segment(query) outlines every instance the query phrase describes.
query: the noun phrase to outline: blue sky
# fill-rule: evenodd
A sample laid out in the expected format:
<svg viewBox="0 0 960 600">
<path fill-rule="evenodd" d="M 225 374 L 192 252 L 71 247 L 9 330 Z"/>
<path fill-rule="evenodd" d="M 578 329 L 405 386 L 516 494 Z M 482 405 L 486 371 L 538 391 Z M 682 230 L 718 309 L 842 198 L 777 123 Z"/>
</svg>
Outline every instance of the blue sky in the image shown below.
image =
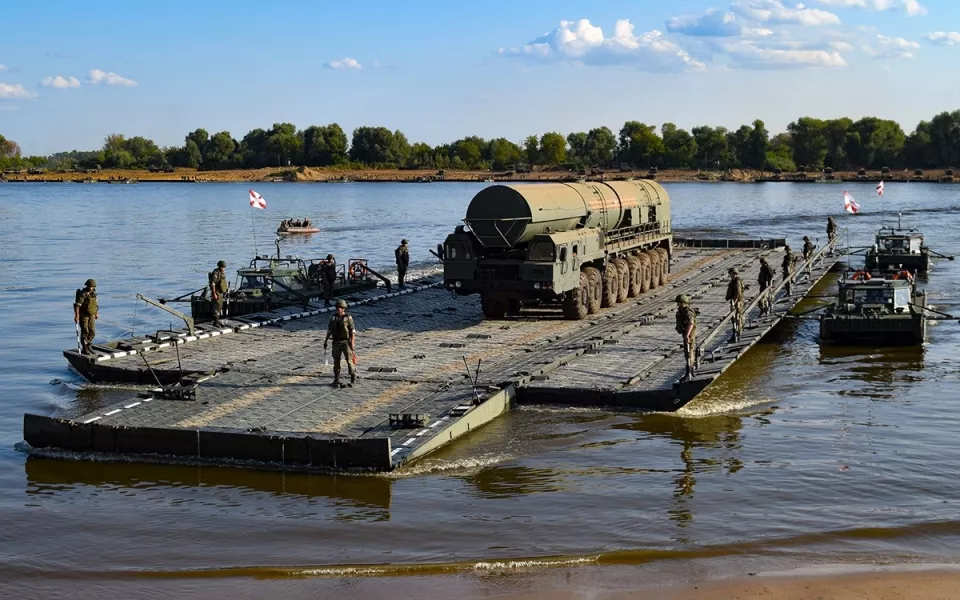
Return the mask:
<svg viewBox="0 0 960 600">
<path fill-rule="evenodd" d="M 410 140 L 437 144 L 471 134 L 520 140 L 531 133 L 579 131 L 606 124 L 616 132 L 626 119 L 691 128 L 703 124 L 735 127 L 759 117 L 776 133 L 797 117 L 876 116 L 898 120 L 908 132 L 938 112 L 960 108 L 960 87 L 954 82 L 954 68 L 960 58 L 960 0 L 943 0 L 709 0 L 522 0 L 470 3 L 433 1 L 275 2 L 172 0 L 161 3 L 96 1 L 82 7 L 63 1 L 20 3 L 0 23 L 0 134 L 19 142 L 25 154 L 99 148 L 108 133 L 149 136 L 161 145 L 182 144 L 185 133 L 198 127 L 229 131 L 238 139 L 253 128 L 287 120 L 301 127 L 338 121 L 348 133 L 359 125 L 381 125 L 404 131 Z"/>
</svg>

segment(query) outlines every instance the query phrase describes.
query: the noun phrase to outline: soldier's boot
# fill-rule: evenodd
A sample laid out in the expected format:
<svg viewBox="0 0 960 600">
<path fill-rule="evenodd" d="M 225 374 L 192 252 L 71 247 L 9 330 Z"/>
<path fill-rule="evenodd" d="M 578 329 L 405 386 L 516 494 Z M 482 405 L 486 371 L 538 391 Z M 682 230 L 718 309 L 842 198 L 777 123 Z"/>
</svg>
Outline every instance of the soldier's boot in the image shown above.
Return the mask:
<svg viewBox="0 0 960 600">
<path fill-rule="evenodd" d="M 339 388 L 341 384 L 340 383 L 339 376 L 336 376 L 331 384 L 331 387 Z"/>
<path fill-rule="evenodd" d="M 355 383 L 356 379 L 356 373 L 354 372 L 350 374 L 350 384 L 352 385 Z"/>
<path fill-rule="evenodd" d="M 82 346 L 81 353 L 85 355 L 92 355 L 93 353 L 91 346 L 88 344 L 82 344 Z"/>
</svg>

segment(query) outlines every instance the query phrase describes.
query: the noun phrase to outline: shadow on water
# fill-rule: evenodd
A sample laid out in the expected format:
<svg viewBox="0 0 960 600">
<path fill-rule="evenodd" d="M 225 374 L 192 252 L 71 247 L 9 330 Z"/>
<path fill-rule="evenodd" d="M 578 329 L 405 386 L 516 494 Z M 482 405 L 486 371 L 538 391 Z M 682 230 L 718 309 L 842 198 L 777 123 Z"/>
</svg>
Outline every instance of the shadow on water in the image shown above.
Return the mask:
<svg viewBox="0 0 960 600">
<path fill-rule="evenodd" d="M 169 492 L 177 488 L 213 489 L 228 489 L 240 495 L 251 491 L 265 493 L 272 497 L 285 497 L 300 501 L 313 498 L 323 498 L 335 501 L 338 506 L 364 509 L 363 520 L 379 521 L 389 520 L 393 482 L 388 478 L 374 477 L 276 472 L 216 467 L 78 462 L 28 457 L 24 465 L 27 483 L 25 494 L 35 500 L 55 497 L 87 487 L 93 488 L 135 491 L 152 490 Z M 344 515 L 343 520 L 354 520 L 348 515 Z"/>
<path fill-rule="evenodd" d="M 847 382 L 844 389 L 837 392 L 841 395 L 860 396 L 872 399 L 887 399 L 898 397 L 900 388 L 927 379 L 923 376 L 925 348 L 921 346 L 891 347 L 868 347 L 844 346 L 821 344 L 819 350 L 819 363 L 837 374 L 832 381 L 839 382 Z"/>
</svg>

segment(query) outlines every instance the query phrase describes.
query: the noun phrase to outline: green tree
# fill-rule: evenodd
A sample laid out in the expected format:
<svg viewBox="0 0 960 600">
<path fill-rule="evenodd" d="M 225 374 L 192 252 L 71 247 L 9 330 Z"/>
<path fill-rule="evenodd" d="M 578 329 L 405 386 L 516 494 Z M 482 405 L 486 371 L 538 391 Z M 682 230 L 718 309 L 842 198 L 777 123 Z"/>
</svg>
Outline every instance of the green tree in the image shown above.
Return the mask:
<svg viewBox="0 0 960 600">
<path fill-rule="evenodd" d="M 189 133 L 185 137 L 185 143 L 193 141 L 200 152 L 201 156 L 200 162 L 202 163 L 205 157 L 209 140 L 209 134 L 204 128 L 199 128 Z"/>
<path fill-rule="evenodd" d="M 588 140 L 588 134 L 585 132 L 575 132 L 567 135 L 566 141 L 569 147 L 568 156 L 569 160 L 583 164 L 591 163 L 587 148 Z"/>
<path fill-rule="evenodd" d="M 766 157 L 769 146 L 769 133 L 763 121 L 758 119 L 753 122 L 753 126 L 748 141 L 747 146 L 742 163 L 747 167 L 757 169 L 762 169 L 766 161 Z"/>
<path fill-rule="evenodd" d="M 587 141 L 586 146 L 588 157 L 588 162 L 592 165 L 609 165 L 613 160 L 616 149 L 616 138 L 611 130 L 607 126 L 591 129 L 587 134 Z"/>
<path fill-rule="evenodd" d="M 208 169 L 224 169 L 234 167 L 234 155 L 237 148 L 237 144 L 228 131 L 222 131 L 213 135 L 208 142 L 206 155 L 204 159 L 204 167 Z"/>
<path fill-rule="evenodd" d="M 550 165 L 557 165 L 566 162 L 566 141 L 560 133 L 554 132 L 549 132 L 542 135 L 540 139 L 539 150 L 539 155 L 543 164 Z"/>
<path fill-rule="evenodd" d="M 474 137 L 468 137 L 456 141 L 451 145 L 451 149 L 454 156 L 459 157 L 465 168 L 476 169 L 480 167 L 482 163 L 484 147 L 487 143 L 480 138 Z"/>
<path fill-rule="evenodd" d="M 635 121 L 627 121 L 619 133 L 619 153 L 621 161 L 640 167 L 658 166 L 665 152 L 663 140 L 655 132 L 655 127 Z"/>
<path fill-rule="evenodd" d="M 664 149 L 664 166 L 671 168 L 688 168 L 695 164 L 697 151 L 696 141 L 691 134 L 672 123 L 664 123 L 661 127 L 661 132 Z"/>
<path fill-rule="evenodd" d="M 910 166 L 922 168 L 931 168 L 937 166 L 937 154 L 932 139 L 930 131 L 931 127 L 930 123 L 926 121 L 921 121 L 917 126 L 914 132 L 907 136 L 904 146 L 903 155 L 904 162 Z"/>
<path fill-rule="evenodd" d="M 796 171 L 796 165 L 793 159 L 792 138 L 788 133 L 781 133 L 774 137 L 769 143 L 764 163 L 762 169 L 772 171 L 778 169 L 785 172 L 789 172 Z"/>
<path fill-rule="evenodd" d="M 852 124 L 852 120 L 848 118 L 842 118 L 825 121 L 825 134 L 827 146 L 827 151 L 823 164 L 836 170 L 848 168 L 850 164 L 848 152 L 847 153 L 848 141 L 851 145 L 855 145 L 859 142 L 852 139 L 848 140 L 848 135 Z"/>
<path fill-rule="evenodd" d="M 188 139 L 185 144 L 185 156 L 186 162 L 185 166 L 192 168 L 198 168 L 202 160 L 202 154 L 195 139 Z"/>
<path fill-rule="evenodd" d="M 419 142 L 412 145 L 408 161 L 408 166 L 415 168 L 432 168 L 436 166 L 434 151 L 435 150 L 425 143 Z"/>
<path fill-rule="evenodd" d="M 496 138 L 488 142 L 488 151 L 492 168 L 499 170 L 509 169 L 522 160 L 523 152 L 521 148 L 516 144 L 504 138 Z"/>
<path fill-rule="evenodd" d="M 523 146 L 526 159 L 528 163 L 531 167 L 536 164 L 540 164 L 539 147 L 539 138 L 535 135 L 530 135 L 525 138 Z"/>
<path fill-rule="evenodd" d="M 732 165 L 734 158 L 728 145 L 727 138 L 727 130 L 722 127 L 699 126 L 693 128 L 691 132 L 697 145 L 697 164 L 702 168 L 725 168 Z"/>
<path fill-rule="evenodd" d="M 823 166 L 827 151 L 826 123 L 822 120 L 809 117 L 802 117 L 796 121 L 789 124 L 787 129 L 791 136 L 794 161 L 800 167 L 810 169 L 819 169 Z"/>
<path fill-rule="evenodd" d="M 404 164 L 406 157 L 409 152 L 409 145 L 405 137 L 398 139 L 395 133 L 384 127 L 374 127 L 362 126 L 354 130 L 350 153 L 350 158 L 355 161 L 371 165 Z"/>
</svg>

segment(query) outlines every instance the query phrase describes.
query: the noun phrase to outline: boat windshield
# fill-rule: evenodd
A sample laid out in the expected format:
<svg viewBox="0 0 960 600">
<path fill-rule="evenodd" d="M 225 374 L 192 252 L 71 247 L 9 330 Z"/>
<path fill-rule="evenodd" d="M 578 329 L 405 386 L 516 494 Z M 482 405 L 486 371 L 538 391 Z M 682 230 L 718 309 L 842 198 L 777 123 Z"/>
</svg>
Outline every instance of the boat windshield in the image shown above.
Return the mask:
<svg viewBox="0 0 960 600">
<path fill-rule="evenodd" d="M 847 289 L 845 297 L 845 302 L 850 304 L 859 305 L 869 304 L 870 305 L 884 305 L 896 308 L 906 308 L 910 302 L 910 290 L 905 287 L 900 288 L 877 288 L 855 289 Z"/>
<path fill-rule="evenodd" d="M 255 288 L 257 289 L 267 287 L 266 279 L 262 276 L 258 275 L 247 275 L 242 278 L 241 287 L 246 288 Z"/>
</svg>

